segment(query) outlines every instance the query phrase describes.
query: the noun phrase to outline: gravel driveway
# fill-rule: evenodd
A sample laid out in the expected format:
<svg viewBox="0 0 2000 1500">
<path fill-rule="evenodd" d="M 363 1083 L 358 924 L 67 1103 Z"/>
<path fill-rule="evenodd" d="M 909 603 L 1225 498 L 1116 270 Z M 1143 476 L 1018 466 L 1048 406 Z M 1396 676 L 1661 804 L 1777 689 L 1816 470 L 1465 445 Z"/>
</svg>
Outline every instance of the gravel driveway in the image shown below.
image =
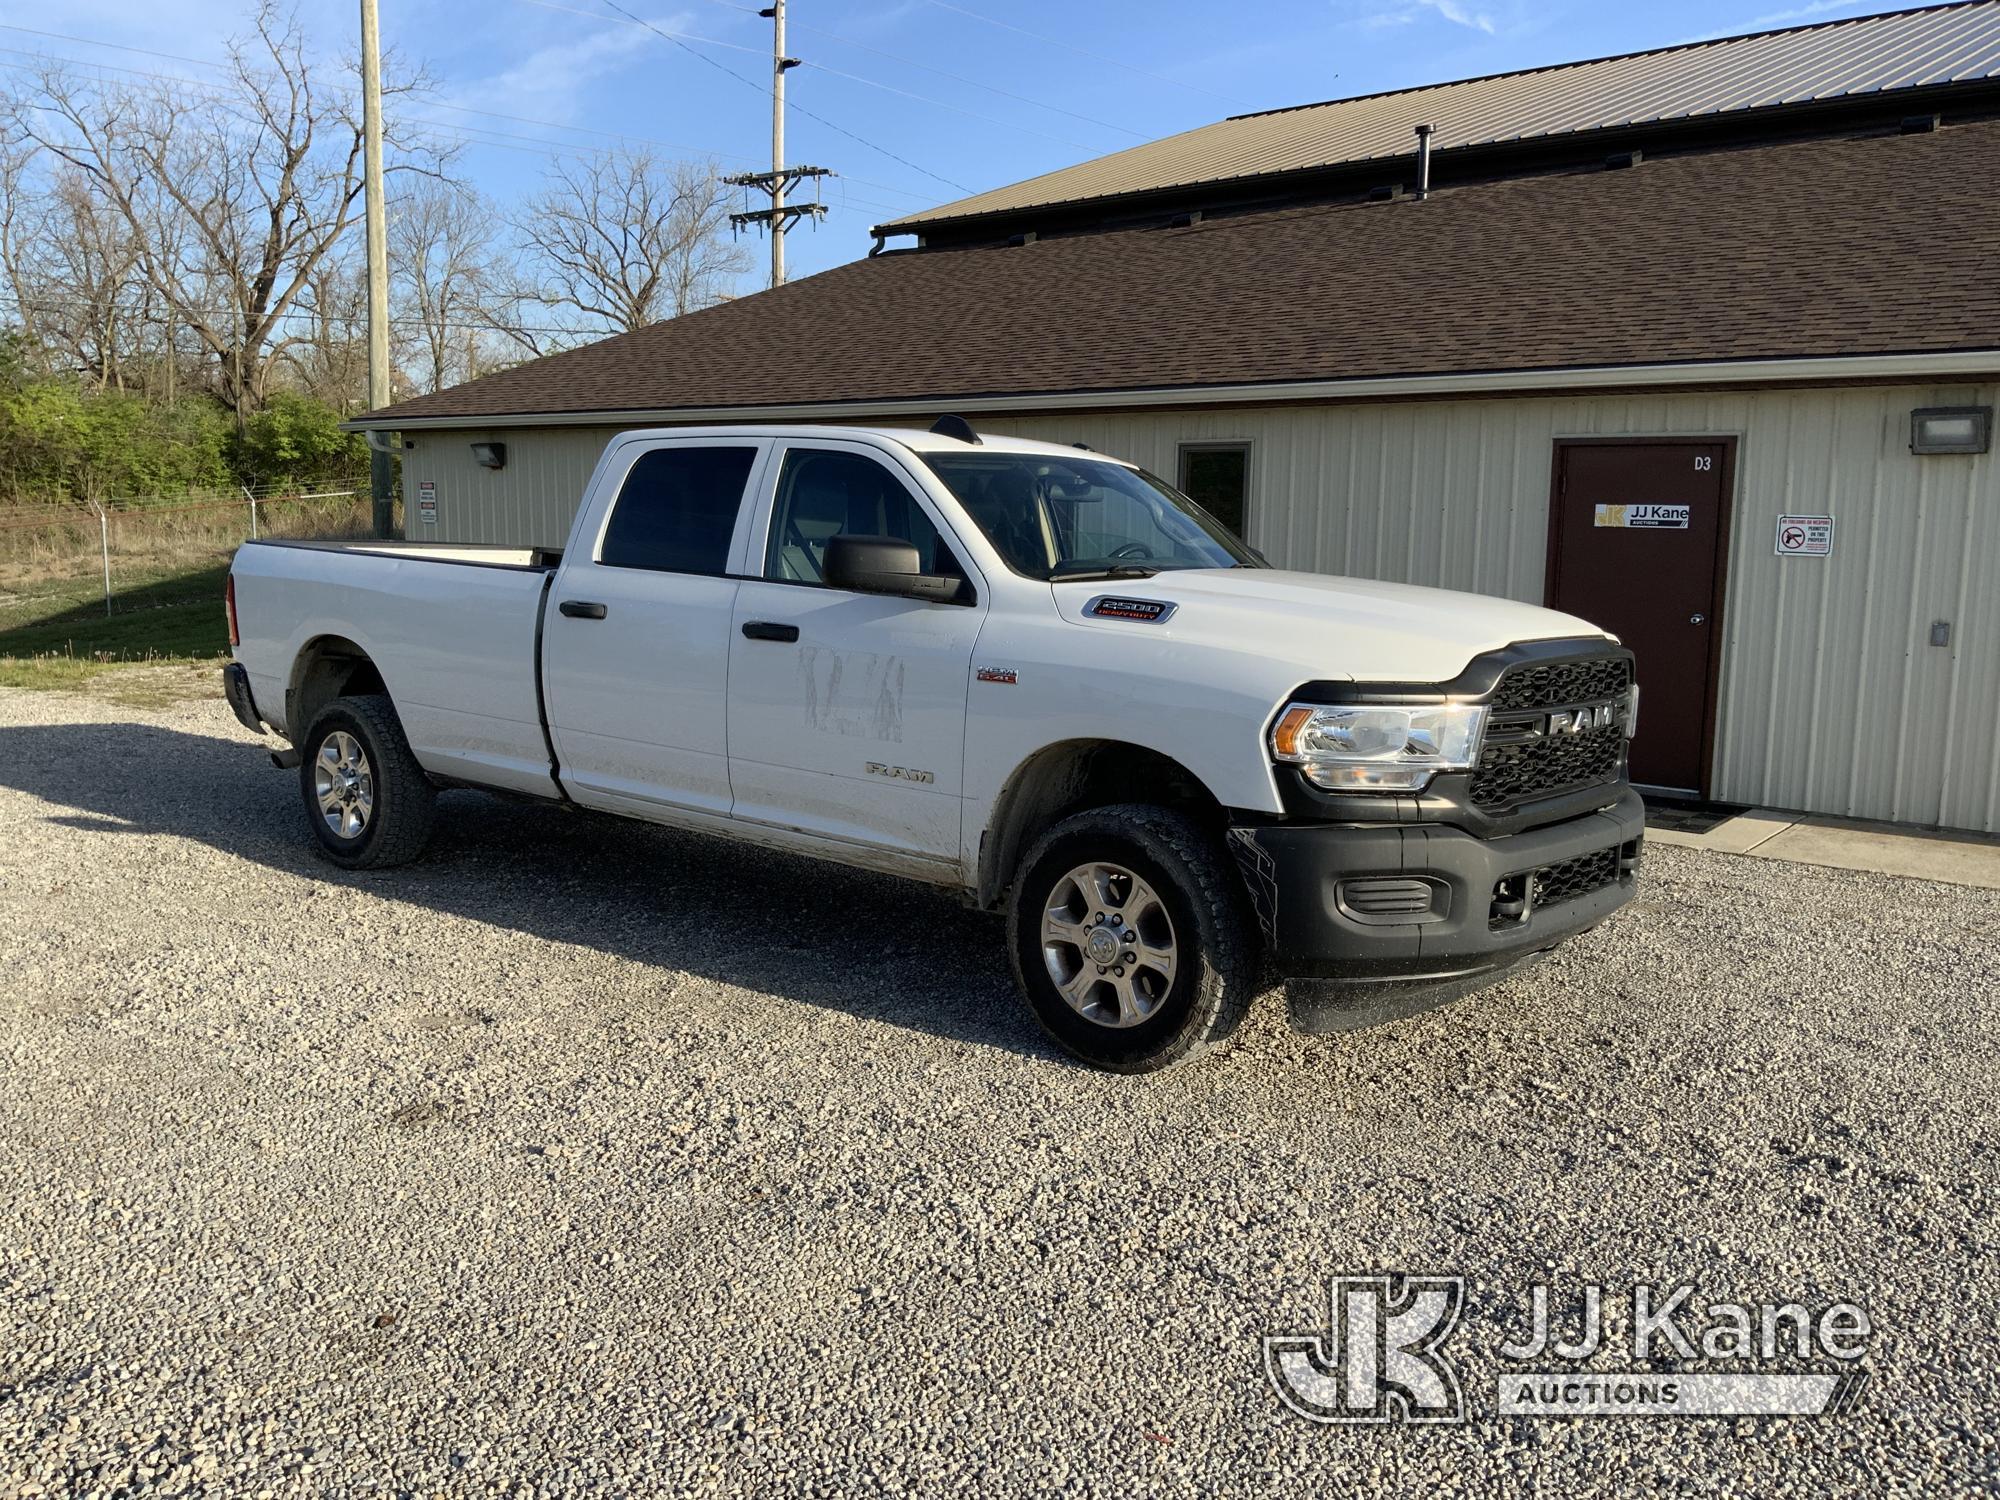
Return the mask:
<svg viewBox="0 0 2000 1500">
<path fill-rule="evenodd" d="M 1650 854 L 1641 901 L 1532 975 L 1442 1012 L 1344 1039 L 1294 1036 L 1270 1003 L 1215 1061 L 1137 1081 L 1081 1071 L 1044 1046 L 1006 980 L 998 925 L 922 888 L 634 826 L 454 793 L 431 858 L 388 874 L 345 875 L 313 856 L 295 792 L 216 701 L 146 711 L 61 695 L 0 694 L 0 1493 L 1009 1493 L 1034 1484 L 1083 1494 L 1334 1493 L 1977 1491 L 1999 1478 L 1995 1218 L 2000 1202 L 2000 894 L 1661 848 Z M 1535 1283 L 1696 1284 L 1709 1296 L 1865 1302 L 1877 1328 L 1858 1412 L 1818 1421 L 1496 1420 L 1495 1346 Z M 1261 1336 L 1324 1327 L 1327 1275 L 1380 1268 L 1467 1276 L 1474 1324 L 1460 1353 L 1475 1420 L 1457 1428 L 1317 1427 L 1283 1410 L 1261 1368 Z"/>
</svg>

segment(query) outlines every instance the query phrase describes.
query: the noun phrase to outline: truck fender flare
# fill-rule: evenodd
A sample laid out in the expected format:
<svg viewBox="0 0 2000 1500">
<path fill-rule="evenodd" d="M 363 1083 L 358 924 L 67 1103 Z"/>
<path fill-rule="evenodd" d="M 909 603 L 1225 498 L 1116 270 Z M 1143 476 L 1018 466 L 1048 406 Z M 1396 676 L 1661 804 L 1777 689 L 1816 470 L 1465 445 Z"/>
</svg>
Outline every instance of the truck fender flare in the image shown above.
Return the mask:
<svg viewBox="0 0 2000 1500">
<path fill-rule="evenodd" d="M 1143 801 L 1186 808 L 1220 829 L 1226 819 L 1222 804 L 1202 779 L 1177 760 L 1147 746 L 1109 738 L 1078 738 L 1045 745 L 1025 758 L 1006 778 L 980 837 L 975 901 L 981 908 L 994 909 L 1003 904 L 1022 855 L 1041 831 L 1063 817 L 1096 806 Z"/>
<path fill-rule="evenodd" d="M 285 694 L 286 723 L 290 739 L 302 736 L 323 703 L 355 691 L 358 680 L 359 690 L 387 694 L 387 685 L 368 650 L 350 638 L 329 631 L 308 639 L 295 655 Z"/>
</svg>

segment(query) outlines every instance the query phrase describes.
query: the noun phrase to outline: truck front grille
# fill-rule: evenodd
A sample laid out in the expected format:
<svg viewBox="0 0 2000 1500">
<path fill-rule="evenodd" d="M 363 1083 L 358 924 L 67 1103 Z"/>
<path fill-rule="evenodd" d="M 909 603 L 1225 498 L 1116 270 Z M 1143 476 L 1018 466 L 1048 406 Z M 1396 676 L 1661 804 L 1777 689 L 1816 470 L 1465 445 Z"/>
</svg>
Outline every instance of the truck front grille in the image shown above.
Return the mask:
<svg viewBox="0 0 2000 1500">
<path fill-rule="evenodd" d="M 1630 658 L 1620 656 L 1588 658 L 1509 669 L 1495 689 L 1485 744 L 1470 784 L 1471 801 L 1483 810 L 1498 809 L 1617 780 L 1626 747 L 1623 717 L 1632 679 Z M 1618 722 L 1582 733 L 1551 733 L 1549 716 L 1584 705 L 1620 703 Z"/>
<path fill-rule="evenodd" d="M 1623 698 L 1633 683 L 1630 658 L 1606 656 L 1511 668 L 1503 675 L 1492 697 L 1492 709 L 1497 715 L 1519 710 L 1549 709 L 1566 705 Z"/>
<path fill-rule="evenodd" d="M 1489 927 L 1497 930 L 1526 921 L 1533 912 L 1562 905 L 1634 876 L 1639 859 L 1640 841 L 1636 840 L 1506 877 L 1495 884 L 1489 914 Z"/>
<path fill-rule="evenodd" d="M 1553 906 L 1587 895 L 1610 884 L 1618 878 L 1619 850 L 1614 847 L 1547 866 L 1534 872 L 1531 903 L 1537 908 Z"/>
</svg>

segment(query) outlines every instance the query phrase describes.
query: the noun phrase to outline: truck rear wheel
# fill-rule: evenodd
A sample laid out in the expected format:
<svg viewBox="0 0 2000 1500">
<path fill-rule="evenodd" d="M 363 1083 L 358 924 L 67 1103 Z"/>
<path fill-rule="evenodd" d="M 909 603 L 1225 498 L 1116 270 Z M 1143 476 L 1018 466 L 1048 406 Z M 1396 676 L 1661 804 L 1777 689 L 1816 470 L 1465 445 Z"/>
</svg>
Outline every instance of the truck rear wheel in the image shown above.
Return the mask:
<svg viewBox="0 0 2000 1500">
<path fill-rule="evenodd" d="M 1010 950 L 1017 982 L 1042 1027 L 1059 1046 L 1091 1065 L 1128 1074 L 1153 1071 L 1195 1055 L 1229 1036 L 1241 1024 L 1257 989 L 1257 964 L 1240 883 L 1223 850 L 1184 815 L 1154 806 L 1120 805 L 1080 812 L 1050 828 L 1027 854 L 1008 917 Z"/>
<path fill-rule="evenodd" d="M 428 843 L 434 825 L 436 792 L 413 755 L 390 700 L 381 694 L 334 699 L 322 709 L 299 744 L 301 789 L 309 821 L 323 853 L 335 864 L 348 868 L 380 868 L 406 863 L 417 857 Z"/>
</svg>

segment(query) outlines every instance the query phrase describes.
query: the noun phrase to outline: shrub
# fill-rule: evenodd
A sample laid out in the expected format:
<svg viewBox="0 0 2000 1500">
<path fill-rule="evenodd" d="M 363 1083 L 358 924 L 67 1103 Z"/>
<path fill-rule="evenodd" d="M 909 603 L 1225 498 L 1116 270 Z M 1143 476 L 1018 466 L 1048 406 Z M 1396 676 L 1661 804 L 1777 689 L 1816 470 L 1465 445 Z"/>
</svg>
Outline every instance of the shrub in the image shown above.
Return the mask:
<svg viewBox="0 0 2000 1500">
<path fill-rule="evenodd" d="M 169 404 L 118 391 L 88 391 L 69 381 L 43 380 L 21 384 L 0 398 L 0 490 L 14 498 L 45 502 L 92 499 L 127 501 L 228 487 L 230 422 L 208 397 L 186 397 Z"/>
<path fill-rule="evenodd" d="M 335 408 L 294 392 L 277 392 L 249 420 L 238 450 L 238 468 L 246 482 L 253 484 L 303 485 L 356 477 L 367 468 L 367 448 L 362 435 L 339 431 L 340 414 Z"/>
</svg>

